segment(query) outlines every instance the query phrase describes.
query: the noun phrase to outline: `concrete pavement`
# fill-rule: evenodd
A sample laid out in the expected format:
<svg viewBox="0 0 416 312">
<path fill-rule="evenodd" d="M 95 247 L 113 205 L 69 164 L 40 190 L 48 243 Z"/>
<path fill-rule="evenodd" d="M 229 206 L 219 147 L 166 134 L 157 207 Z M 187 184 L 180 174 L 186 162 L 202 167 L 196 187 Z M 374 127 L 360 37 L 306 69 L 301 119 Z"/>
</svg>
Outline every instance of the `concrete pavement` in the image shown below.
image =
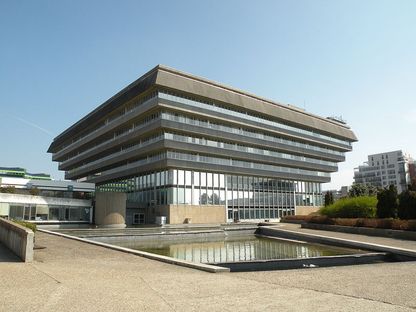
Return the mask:
<svg viewBox="0 0 416 312">
<path fill-rule="evenodd" d="M 183 311 L 355 311 L 416 311 L 415 285 L 416 277 L 416 262 L 392 263 L 282 271 L 213 274 L 168 264 L 64 238 L 38 232 L 36 236 L 36 243 L 47 248 L 36 250 L 33 263 L 0 262 L 0 311 Z"/>
</svg>

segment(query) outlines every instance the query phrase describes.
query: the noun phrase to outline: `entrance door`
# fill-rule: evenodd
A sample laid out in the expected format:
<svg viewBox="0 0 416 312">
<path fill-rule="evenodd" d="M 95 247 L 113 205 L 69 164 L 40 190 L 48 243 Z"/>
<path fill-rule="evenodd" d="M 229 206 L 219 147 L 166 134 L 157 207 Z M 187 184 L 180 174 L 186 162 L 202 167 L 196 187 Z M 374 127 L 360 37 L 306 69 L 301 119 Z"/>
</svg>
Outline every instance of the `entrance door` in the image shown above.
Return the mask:
<svg viewBox="0 0 416 312">
<path fill-rule="evenodd" d="M 134 213 L 133 216 L 133 224 L 145 224 L 145 214 L 143 213 Z"/>
<path fill-rule="evenodd" d="M 25 205 L 24 208 L 24 220 L 30 220 L 31 218 L 31 214 L 30 209 L 31 211 L 30 207 L 31 209 L 30 205 Z"/>
<path fill-rule="evenodd" d="M 234 222 L 239 222 L 239 215 L 238 210 L 234 210 L 233 213 L 233 218 Z"/>
</svg>

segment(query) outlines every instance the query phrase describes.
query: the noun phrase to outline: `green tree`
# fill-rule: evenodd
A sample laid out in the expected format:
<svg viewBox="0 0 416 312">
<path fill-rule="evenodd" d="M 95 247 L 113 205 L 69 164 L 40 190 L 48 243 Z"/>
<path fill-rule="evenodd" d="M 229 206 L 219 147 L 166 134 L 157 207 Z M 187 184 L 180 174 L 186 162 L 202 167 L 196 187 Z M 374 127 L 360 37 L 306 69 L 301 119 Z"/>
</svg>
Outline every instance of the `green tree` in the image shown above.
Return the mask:
<svg viewBox="0 0 416 312">
<path fill-rule="evenodd" d="M 416 191 L 412 191 L 408 190 L 403 192 L 399 195 L 398 214 L 399 219 L 416 219 Z"/>
<path fill-rule="evenodd" d="M 408 185 L 408 190 L 411 191 L 416 191 L 416 178 L 414 178 L 410 181 L 412 182 Z"/>
<path fill-rule="evenodd" d="M 391 186 L 385 188 L 378 191 L 377 196 L 378 203 L 377 204 L 377 217 L 382 218 L 395 218 L 397 214 L 397 190 L 395 186 L 393 185 L 389 185 Z"/>
<path fill-rule="evenodd" d="M 325 194 L 324 201 L 324 205 L 327 206 L 328 206 L 334 203 L 333 195 L 332 192 L 328 191 Z"/>
<path fill-rule="evenodd" d="M 349 197 L 369 196 L 373 196 L 377 194 L 377 188 L 371 185 L 367 185 L 358 183 L 356 183 L 352 185 L 349 191 Z"/>
</svg>

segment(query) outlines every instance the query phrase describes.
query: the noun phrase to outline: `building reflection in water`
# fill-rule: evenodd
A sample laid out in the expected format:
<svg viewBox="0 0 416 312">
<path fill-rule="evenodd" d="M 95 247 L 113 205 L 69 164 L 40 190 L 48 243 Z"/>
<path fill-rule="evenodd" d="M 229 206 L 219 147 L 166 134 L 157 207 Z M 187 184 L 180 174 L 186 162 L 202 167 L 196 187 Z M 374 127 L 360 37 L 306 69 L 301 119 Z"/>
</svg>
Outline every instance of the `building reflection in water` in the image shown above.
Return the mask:
<svg viewBox="0 0 416 312">
<path fill-rule="evenodd" d="M 175 243 L 159 245 L 152 248 L 137 248 L 141 250 L 161 254 L 175 258 L 188 261 L 202 263 L 214 263 L 235 262 L 261 260 L 281 259 L 302 258 L 348 254 L 357 253 L 357 251 L 330 246 L 317 245 L 265 238 L 258 238 L 254 236 L 253 237 L 236 240 L 230 240 L 210 242 L 186 243 L 179 244 Z"/>
</svg>

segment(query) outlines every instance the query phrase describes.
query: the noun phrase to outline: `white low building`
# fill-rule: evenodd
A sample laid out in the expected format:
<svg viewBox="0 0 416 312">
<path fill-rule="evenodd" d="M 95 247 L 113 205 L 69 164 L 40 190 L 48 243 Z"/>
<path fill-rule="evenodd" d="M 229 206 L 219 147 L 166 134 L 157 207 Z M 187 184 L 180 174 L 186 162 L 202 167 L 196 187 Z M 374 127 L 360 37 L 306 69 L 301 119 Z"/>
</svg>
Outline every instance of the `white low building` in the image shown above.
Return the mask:
<svg viewBox="0 0 416 312">
<path fill-rule="evenodd" d="M 41 180 L 7 177 L 0 177 L 0 216 L 10 219 L 23 220 L 43 224 L 87 223 L 92 223 L 92 217 L 93 205 L 92 200 L 95 189 L 94 183 L 84 183 L 69 181 L 63 181 Z"/>
</svg>

